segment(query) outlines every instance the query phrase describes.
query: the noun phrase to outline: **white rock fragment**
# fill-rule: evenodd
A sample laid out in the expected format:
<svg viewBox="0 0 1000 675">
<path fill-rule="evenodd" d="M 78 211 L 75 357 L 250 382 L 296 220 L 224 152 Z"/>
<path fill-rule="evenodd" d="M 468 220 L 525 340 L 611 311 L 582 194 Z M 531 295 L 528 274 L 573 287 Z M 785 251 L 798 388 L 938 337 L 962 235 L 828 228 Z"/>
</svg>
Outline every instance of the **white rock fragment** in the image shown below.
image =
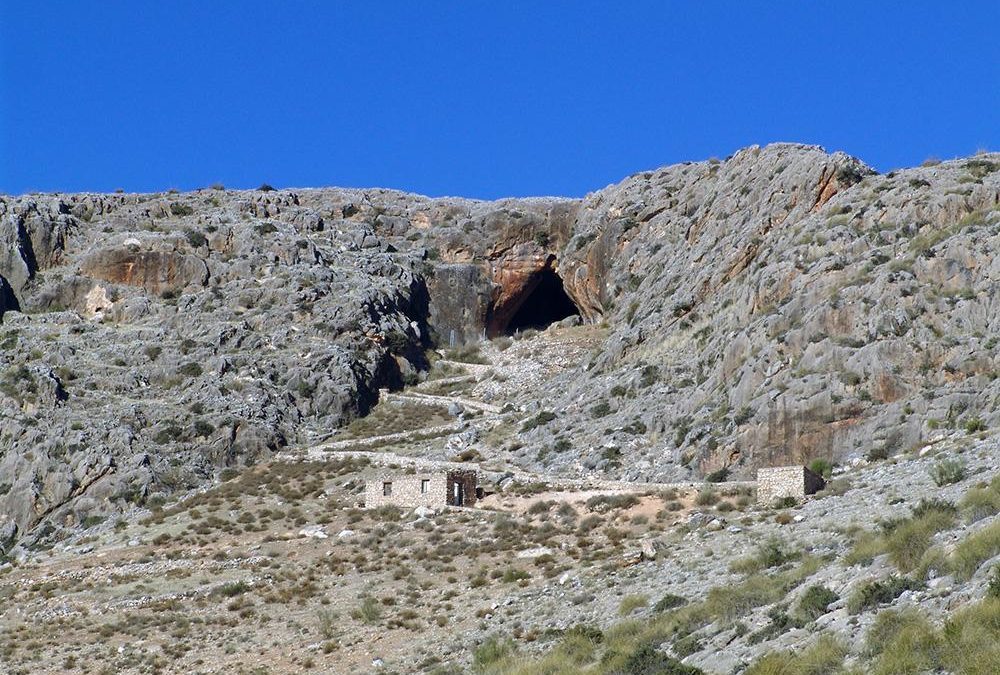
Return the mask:
<svg viewBox="0 0 1000 675">
<path fill-rule="evenodd" d="M 319 525 L 311 525 L 303 528 L 298 532 L 299 536 L 318 539 L 324 539 L 328 538 L 328 535 L 323 527 Z"/>
<path fill-rule="evenodd" d="M 552 549 L 543 546 L 524 550 L 515 553 L 515 557 L 523 559 L 531 559 L 540 557 L 546 555 L 552 555 Z"/>
</svg>

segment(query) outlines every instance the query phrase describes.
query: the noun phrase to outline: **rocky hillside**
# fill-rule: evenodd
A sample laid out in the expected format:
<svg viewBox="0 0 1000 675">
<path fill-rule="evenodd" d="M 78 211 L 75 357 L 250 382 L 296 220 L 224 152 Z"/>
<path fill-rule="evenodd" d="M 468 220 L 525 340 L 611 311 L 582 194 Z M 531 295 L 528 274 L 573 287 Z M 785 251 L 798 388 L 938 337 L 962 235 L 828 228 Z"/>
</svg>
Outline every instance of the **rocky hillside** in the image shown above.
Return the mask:
<svg viewBox="0 0 1000 675">
<path fill-rule="evenodd" d="M 186 194 L 40 195 L 0 198 L 0 548 L 26 535 L 40 542 L 99 515 L 128 510 L 154 496 L 206 483 L 224 466 L 254 463 L 280 449 L 316 444 L 371 407 L 382 387 L 394 388 L 423 379 L 432 349 L 460 345 L 565 316 L 566 306 L 605 331 L 589 356 L 506 405 L 503 430 L 483 440 L 478 452 L 530 469 L 641 480 L 683 479 L 726 468 L 740 476 L 759 464 L 824 457 L 839 460 L 911 447 L 935 427 L 963 427 L 974 432 L 997 423 L 995 377 L 994 247 L 1000 246 L 1000 156 L 988 154 L 879 176 L 856 159 L 806 145 L 748 148 L 725 160 L 689 163 L 640 174 L 581 199 L 513 199 L 494 202 L 427 198 L 385 190 L 203 190 Z"/>
</svg>

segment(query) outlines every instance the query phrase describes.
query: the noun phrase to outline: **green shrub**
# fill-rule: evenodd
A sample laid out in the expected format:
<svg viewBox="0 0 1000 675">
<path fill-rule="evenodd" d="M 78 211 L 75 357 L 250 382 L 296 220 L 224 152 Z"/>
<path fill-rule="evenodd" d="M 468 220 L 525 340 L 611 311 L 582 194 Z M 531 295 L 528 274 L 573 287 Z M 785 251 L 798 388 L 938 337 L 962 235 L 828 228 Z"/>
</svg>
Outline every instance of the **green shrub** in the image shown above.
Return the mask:
<svg viewBox="0 0 1000 675">
<path fill-rule="evenodd" d="M 188 362 L 181 365 L 178 369 L 178 373 L 187 377 L 199 377 L 203 372 L 202 367 L 198 364 L 194 362 Z"/>
<path fill-rule="evenodd" d="M 589 510 L 600 513 L 605 513 L 612 510 L 619 509 L 626 509 L 638 505 L 640 501 L 639 497 L 633 494 L 612 494 L 608 495 L 596 495 L 587 499 L 586 506 Z"/>
<path fill-rule="evenodd" d="M 796 612 L 797 616 L 804 621 L 812 621 L 827 613 L 827 607 L 839 599 L 838 594 L 824 586 L 820 585 L 815 585 L 810 587 L 804 592 L 799 601 Z"/>
<path fill-rule="evenodd" d="M 798 503 L 798 501 L 795 497 L 791 496 L 787 496 L 776 499 L 774 504 L 774 508 L 778 509 L 782 509 L 795 507 Z"/>
<path fill-rule="evenodd" d="M 475 364 L 484 364 L 487 362 L 485 358 L 481 353 L 479 344 L 470 344 L 463 346 L 454 348 L 448 351 L 446 355 L 450 360 L 464 363 Z"/>
<path fill-rule="evenodd" d="M 713 489 L 708 489 L 698 493 L 695 502 L 698 506 L 708 506 L 713 505 L 719 501 L 719 496 Z"/>
<path fill-rule="evenodd" d="M 848 652 L 846 645 L 835 637 L 825 634 L 819 637 L 811 646 L 798 653 L 789 651 L 766 654 L 745 671 L 743 675 L 832 675 L 841 671 L 844 659 Z"/>
<path fill-rule="evenodd" d="M 887 610 L 879 613 L 866 638 L 866 647 L 869 654 L 876 655 L 873 672 L 878 675 L 903 675 L 911 673 L 915 675 L 935 669 L 938 663 L 938 637 L 932 625 L 919 611 L 912 608 L 898 612 Z"/>
<path fill-rule="evenodd" d="M 947 620 L 941 632 L 942 638 L 942 666 L 951 672 L 974 675 L 991 675 L 997 672 L 997 664 L 1000 664 L 1000 599 L 987 598 L 982 601 L 959 610 Z"/>
<path fill-rule="evenodd" d="M 627 656 L 620 671 L 624 675 L 703 675 L 704 671 L 694 667 L 683 664 L 678 660 L 659 651 L 656 646 L 649 642 L 644 642 Z"/>
<path fill-rule="evenodd" d="M 998 565 L 993 568 L 993 572 L 987 587 L 987 597 L 994 598 L 1000 598 L 1000 565 Z"/>
<path fill-rule="evenodd" d="M 193 230 L 186 230 L 185 233 L 186 238 L 190 245 L 197 248 L 207 244 L 207 238 L 203 233 Z"/>
<path fill-rule="evenodd" d="M 530 579 L 531 575 L 526 571 L 514 568 L 509 568 L 502 574 L 502 581 L 506 583 L 512 583 L 523 580 Z"/>
<path fill-rule="evenodd" d="M 602 401 L 592 407 L 590 411 L 592 418 L 596 419 L 604 417 L 611 413 L 611 407 L 607 401 Z"/>
<path fill-rule="evenodd" d="M 381 608 L 378 601 L 373 596 L 366 596 L 361 599 L 360 603 L 351 613 L 351 617 L 366 624 L 375 624 L 381 617 Z"/>
<path fill-rule="evenodd" d="M 705 479 L 707 482 L 714 483 L 720 483 L 726 481 L 730 474 L 730 470 L 727 466 L 708 474 Z"/>
<path fill-rule="evenodd" d="M 959 513 L 957 508 L 952 502 L 935 498 L 930 499 L 921 499 L 917 506 L 912 508 L 912 518 L 921 518 L 930 514 L 938 514 L 947 516 L 953 519 Z"/>
<path fill-rule="evenodd" d="M 939 487 L 959 482 L 965 478 L 966 469 L 964 463 L 955 459 L 951 459 L 941 461 L 931 468 L 929 472 L 935 484 Z"/>
<path fill-rule="evenodd" d="M 813 472 L 826 478 L 829 478 L 832 474 L 834 466 L 831 462 L 825 459 L 815 459 L 810 463 L 809 468 Z"/>
<path fill-rule="evenodd" d="M 779 601 L 793 588 L 816 569 L 817 565 L 815 559 L 805 559 L 798 568 L 770 575 L 758 574 L 749 576 L 742 582 L 710 589 L 704 601 L 698 609 L 707 616 L 720 618 L 727 621 L 732 621 L 757 607 Z"/>
<path fill-rule="evenodd" d="M 238 581 L 234 582 L 228 582 L 217 588 L 214 592 L 218 595 L 231 598 L 245 593 L 250 590 L 250 586 L 245 581 Z"/>
<path fill-rule="evenodd" d="M 539 412 L 533 417 L 523 423 L 521 430 L 522 432 L 526 432 L 548 423 L 556 419 L 556 415 L 550 411 L 543 410 Z"/>
<path fill-rule="evenodd" d="M 960 501 L 959 506 L 966 520 L 971 523 L 1000 513 L 1000 483 L 995 479 L 990 486 L 984 487 L 978 486 L 969 490 Z"/>
<path fill-rule="evenodd" d="M 212 424 L 204 420 L 200 419 L 194 423 L 194 432 L 196 436 L 203 437 L 207 437 L 214 432 L 215 428 Z"/>
<path fill-rule="evenodd" d="M 509 658 L 516 653 L 516 646 L 510 638 L 503 638 L 492 634 L 473 650 L 473 670 L 477 672 L 485 672 Z"/>
<path fill-rule="evenodd" d="M 186 216 L 194 214 L 194 209 L 190 205 L 177 202 L 171 202 L 169 209 L 174 216 Z"/>
<path fill-rule="evenodd" d="M 968 434 L 973 434 L 987 429 L 986 425 L 983 420 L 977 417 L 973 417 L 966 421 L 965 425 L 965 429 Z"/>
<path fill-rule="evenodd" d="M 952 570 L 959 579 L 967 579 L 975 573 L 983 562 L 992 558 L 1000 553 L 1000 521 L 993 523 L 962 540 L 955 548 L 950 561 Z"/>
<path fill-rule="evenodd" d="M 886 537 L 885 547 L 893 564 L 902 572 L 908 572 L 914 569 L 931 544 L 934 534 L 952 526 L 955 520 L 955 510 L 952 505 L 950 510 L 925 510 L 918 515 L 894 527 Z"/>
<path fill-rule="evenodd" d="M 853 592 L 848 600 L 847 609 L 852 615 L 884 603 L 888 603 L 898 597 L 904 592 L 910 590 L 917 590 L 922 587 L 920 583 L 907 577 L 890 576 L 886 579 L 879 581 L 870 581 L 861 585 Z"/>
<path fill-rule="evenodd" d="M 789 549 L 780 538 L 773 536 L 759 546 L 755 554 L 735 561 L 730 565 L 730 571 L 735 573 L 752 574 L 767 569 L 778 567 L 788 562 L 801 558 L 800 552 Z"/>
<path fill-rule="evenodd" d="M 753 417 L 753 412 L 749 406 L 743 406 L 733 415 L 733 421 L 736 426 L 742 425 L 749 421 Z"/>
<path fill-rule="evenodd" d="M 667 593 L 653 606 L 653 611 L 659 613 L 665 612 L 685 605 L 688 603 L 687 599 L 678 595 Z"/>
<path fill-rule="evenodd" d="M 627 616 L 631 614 L 637 609 L 648 606 L 648 597 L 640 594 L 626 595 L 620 602 L 618 612 L 619 616 Z"/>
<path fill-rule="evenodd" d="M 938 631 L 919 610 L 911 608 L 898 611 L 887 610 L 879 613 L 866 638 L 865 655 L 877 657 L 871 670 L 876 675 L 915 675 L 930 672 L 949 672 L 958 674 L 983 675 L 997 673 L 996 664 L 1000 662 L 1000 600 L 987 598 L 980 602 L 960 610 L 947 619 L 942 629 Z"/>
</svg>

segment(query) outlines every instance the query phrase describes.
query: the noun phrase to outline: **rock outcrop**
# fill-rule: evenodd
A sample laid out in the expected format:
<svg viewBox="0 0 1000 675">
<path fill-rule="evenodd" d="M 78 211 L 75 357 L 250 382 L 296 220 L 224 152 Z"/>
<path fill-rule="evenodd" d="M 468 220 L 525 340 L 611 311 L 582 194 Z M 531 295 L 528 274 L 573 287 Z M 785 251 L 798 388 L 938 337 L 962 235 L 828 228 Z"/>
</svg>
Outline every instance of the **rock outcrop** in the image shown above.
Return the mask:
<svg viewBox="0 0 1000 675">
<path fill-rule="evenodd" d="M 309 445 L 370 408 L 380 387 L 397 387 L 425 368 L 425 350 L 504 334 L 544 280 L 556 278 L 581 318 L 608 326 L 603 347 L 573 371 L 549 382 L 533 405 L 556 412 L 552 424 L 516 434 L 514 458 L 558 472 L 590 471 L 638 480 L 686 478 L 727 466 L 736 476 L 764 463 L 802 463 L 819 456 L 840 459 L 912 446 L 934 425 L 965 426 L 1000 424 L 992 403 L 997 396 L 995 287 L 1000 278 L 1000 156 L 986 155 L 880 176 L 854 158 L 809 146 L 781 144 L 745 149 L 724 161 L 690 163 L 644 172 L 578 200 L 553 198 L 499 200 L 432 199 L 388 190 L 199 191 L 185 194 L 26 196 L 0 199 L 0 484 L 0 513 L 10 516 L 20 535 L 144 501 L 151 494 L 199 485 L 223 465 L 253 462 L 287 445 Z M 556 433 L 574 437 L 572 452 L 539 453 Z"/>
</svg>

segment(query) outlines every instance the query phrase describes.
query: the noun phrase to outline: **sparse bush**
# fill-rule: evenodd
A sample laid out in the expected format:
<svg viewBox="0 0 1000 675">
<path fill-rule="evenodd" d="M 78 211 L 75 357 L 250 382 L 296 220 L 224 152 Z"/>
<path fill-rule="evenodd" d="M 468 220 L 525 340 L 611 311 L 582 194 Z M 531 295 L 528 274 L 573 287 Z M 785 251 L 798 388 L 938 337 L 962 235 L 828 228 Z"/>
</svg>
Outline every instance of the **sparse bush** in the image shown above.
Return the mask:
<svg viewBox="0 0 1000 675">
<path fill-rule="evenodd" d="M 957 483 L 965 478 L 966 468 L 964 463 L 956 459 L 946 459 L 933 466 L 929 471 L 930 475 L 937 486 L 942 487 L 949 484 Z"/>
<path fill-rule="evenodd" d="M 984 421 L 977 416 L 966 421 L 965 426 L 965 430 L 968 434 L 972 434 L 986 430 L 986 425 Z"/>
<path fill-rule="evenodd" d="M 695 503 L 700 506 L 708 506 L 713 505 L 719 501 L 719 496 L 713 489 L 707 489 L 698 493 Z"/>
<path fill-rule="evenodd" d="M 381 608 L 377 600 L 371 596 L 364 596 L 358 607 L 351 611 L 351 617 L 366 624 L 375 624 L 381 617 Z"/>
<path fill-rule="evenodd" d="M 317 619 L 320 636 L 325 640 L 333 640 L 337 635 L 337 623 L 338 615 L 335 611 L 326 609 L 321 609 L 317 611 Z"/>
<path fill-rule="evenodd" d="M 753 415 L 752 409 L 748 406 L 742 406 L 735 414 L 733 418 L 734 424 L 738 426 L 743 425 L 751 419 Z"/>
<path fill-rule="evenodd" d="M 504 351 L 510 347 L 513 343 L 513 340 L 509 337 L 504 336 L 504 337 L 495 338 L 492 342 L 496 348 L 500 351 Z"/>
<path fill-rule="evenodd" d="M 589 510 L 600 513 L 606 513 L 612 510 L 619 509 L 626 509 L 638 505 L 640 501 L 636 495 L 632 494 L 611 494 L 609 495 L 596 495 L 590 498 L 586 501 L 586 505 Z"/>
<path fill-rule="evenodd" d="M 887 444 L 870 448 L 865 458 L 870 462 L 885 461 L 890 455 L 890 450 Z"/>
<path fill-rule="evenodd" d="M 503 583 L 512 583 L 524 580 L 530 579 L 531 575 L 526 571 L 514 568 L 509 568 L 503 572 L 502 579 Z"/>
<path fill-rule="evenodd" d="M 484 364 L 487 362 L 485 358 L 481 353 L 479 344 L 475 343 L 453 348 L 445 353 L 449 360 L 471 364 Z"/>
<path fill-rule="evenodd" d="M 631 614 L 637 609 L 648 606 L 648 597 L 644 595 L 635 594 L 626 596 L 620 601 L 618 612 L 619 616 L 627 616 Z"/>
<path fill-rule="evenodd" d="M 229 598 L 235 597 L 243 594 L 249 591 L 251 587 L 245 581 L 237 581 L 235 582 L 228 582 L 219 587 L 215 590 L 216 594 Z"/>
</svg>

